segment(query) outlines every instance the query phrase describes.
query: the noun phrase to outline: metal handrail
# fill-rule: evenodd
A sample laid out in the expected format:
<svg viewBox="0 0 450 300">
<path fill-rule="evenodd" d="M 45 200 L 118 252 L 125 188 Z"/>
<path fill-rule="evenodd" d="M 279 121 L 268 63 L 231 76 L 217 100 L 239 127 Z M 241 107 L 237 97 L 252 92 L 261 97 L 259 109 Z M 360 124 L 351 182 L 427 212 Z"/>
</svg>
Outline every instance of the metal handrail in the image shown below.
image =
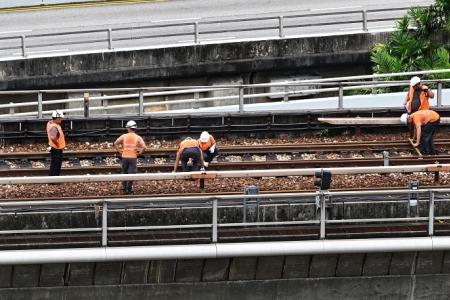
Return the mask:
<svg viewBox="0 0 450 300">
<path fill-rule="evenodd" d="M 0 109 L 10 109 L 8 114 L 0 114 L 0 118 L 10 118 L 28 116 L 36 116 L 40 118 L 51 113 L 51 110 L 44 110 L 44 106 L 48 105 L 81 102 L 85 101 L 91 102 L 95 100 L 120 100 L 131 99 L 134 103 L 106 105 L 88 105 L 83 107 L 60 109 L 64 112 L 82 112 L 89 116 L 89 112 L 102 111 L 111 111 L 119 109 L 138 109 L 140 115 L 152 114 L 143 112 L 145 107 L 162 106 L 177 104 L 187 104 L 192 106 L 199 103 L 218 102 L 236 100 L 235 105 L 239 105 L 239 112 L 245 112 L 245 99 L 251 99 L 259 97 L 281 97 L 283 102 L 290 98 L 307 95 L 311 93 L 318 93 L 337 92 L 337 109 L 344 109 L 344 91 L 363 89 L 375 89 L 384 87 L 403 86 L 409 86 L 409 81 L 404 80 L 386 81 L 373 81 L 373 79 L 399 77 L 424 74 L 437 74 L 450 73 L 450 69 L 434 70 L 397 73 L 353 76 L 295 81 L 288 81 L 276 83 L 268 83 L 244 85 L 196 86 L 168 87 L 112 88 L 100 89 L 39 90 L 27 91 L 0 91 L 0 95 L 29 94 L 37 94 L 37 101 L 31 101 L 18 103 L 0 104 Z M 85 97 L 78 97 L 65 99 L 43 100 L 43 94 L 61 93 L 114 92 L 132 92 L 127 94 L 92 96 L 86 100 Z M 144 97 L 172 96 L 175 95 L 194 95 L 194 98 L 150 102 L 144 101 Z M 425 80 L 423 82 L 437 84 L 437 107 L 442 107 L 442 84 L 450 82 L 450 79 Z M 273 87 L 284 87 L 283 91 L 252 93 L 248 94 L 241 92 L 245 89 L 250 90 L 257 88 L 271 88 Z M 207 97 L 200 97 L 201 93 L 215 92 L 218 91 L 233 91 L 234 95 Z M 300 86 L 323 86 L 319 88 L 312 88 L 301 90 L 289 90 L 289 88 Z M 34 107 L 32 111 L 15 113 L 15 108 Z M 355 81 L 371 79 L 371 81 Z"/>
<path fill-rule="evenodd" d="M 20 40 L 20 45 L 8 45 L 0 48 L 0 51 L 5 50 L 12 50 L 16 49 L 21 51 L 20 57 L 28 57 L 28 49 L 62 45 L 83 45 L 97 43 L 104 43 L 105 47 L 94 50 L 115 51 L 120 49 L 114 44 L 120 41 L 134 41 L 138 39 L 151 39 L 167 37 L 182 36 L 193 37 L 193 41 L 185 44 L 197 44 L 206 42 L 200 38 L 200 35 L 205 35 L 218 34 L 230 32 L 242 32 L 266 30 L 275 30 L 279 33 L 273 38 L 284 38 L 294 36 L 292 35 L 286 35 L 286 29 L 306 27 L 316 27 L 340 24 L 350 24 L 361 23 L 361 32 L 368 32 L 368 23 L 372 23 L 384 21 L 392 21 L 400 19 L 399 17 L 390 17 L 370 19 L 367 14 L 382 12 L 405 11 L 411 7 L 399 7 L 393 8 L 368 10 L 364 9 L 338 12 L 329 12 L 306 14 L 282 15 L 263 17 L 235 18 L 215 20 L 198 20 L 194 22 L 179 22 L 138 25 L 137 26 L 107 27 L 96 29 L 74 29 L 66 28 L 59 32 L 45 33 L 35 33 L 24 35 L 13 35 L 0 37 L 0 40 L 7 42 L 8 41 Z M 169 31 L 163 34 L 152 34 L 146 33 L 140 36 L 123 37 L 117 34 L 132 32 L 138 30 L 142 31 L 156 29 L 170 29 L 175 27 L 190 28 L 182 32 Z M 319 19 L 321 17 L 328 17 L 331 16 L 343 16 L 345 21 L 311 22 L 304 24 L 291 24 L 285 25 L 283 20 L 291 20 L 309 18 Z M 66 40 L 70 36 L 81 36 L 87 34 L 105 34 L 101 38 L 97 37 L 92 39 Z M 235 28 L 229 29 L 218 29 L 214 30 L 206 28 L 209 25 L 220 25 L 223 24 L 236 24 Z M 257 21 L 275 21 L 278 25 L 266 26 L 248 24 Z M 43 38 L 56 38 L 58 42 L 53 43 L 43 42 L 45 43 L 34 42 L 34 39 L 40 39 Z M 353 14 L 358 19 L 350 20 L 346 17 Z M 162 43 L 160 47 L 166 47 L 171 44 L 167 44 Z M 241 23 L 247 23 L 244 28 Z M 239 40 L 235 37 L 230 40 Z M 45 49 L 44 52 L 38 55 L 45 55 Z M 209 42 L 212 37 L 208 37 Z"/>
</svg>

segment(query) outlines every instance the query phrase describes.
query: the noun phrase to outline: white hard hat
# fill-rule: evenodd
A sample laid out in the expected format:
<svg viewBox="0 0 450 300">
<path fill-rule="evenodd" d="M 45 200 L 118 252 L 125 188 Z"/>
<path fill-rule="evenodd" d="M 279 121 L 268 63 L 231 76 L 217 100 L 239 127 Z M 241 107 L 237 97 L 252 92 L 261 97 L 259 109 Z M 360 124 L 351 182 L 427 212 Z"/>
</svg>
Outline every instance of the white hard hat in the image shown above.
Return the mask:
<svg viewBox="0 0 450 300">
<path fill-rule="evenodd" d="M 204 143 L 208 142 L 210 136 L 208 132 L 207 131 L 203 131 L 200 136 L 200 141 Z"/>
<path fill-rule="evenodd" d="M 408 115 L 409 114 L 405 113 L 401 115 L 400 120 L 403 124 L 407 124 L 408 119 Z"/>
<path fill-rule="evenodd" d="M 131 128 L 136 129 L 137 127 L 137 125 L 135 121 L 131 120 L 126 123 L 126 128 Z"/>
<path fill-rule="evenodd" d="M 51 117 L 54 118 L 64 118 L 64 116 L 63 112 L 59 110 L 56 110 L 52 112 Z"/>
<path fill-rule="evenodd" d="M 412 77 L 410 81 L 410 85 L 411 87 L 415 85 L 416 85 L 416 84 L 421 82 L 420 78 L 417 76 L 413 76 L 415 77 Z"/>
</svg>

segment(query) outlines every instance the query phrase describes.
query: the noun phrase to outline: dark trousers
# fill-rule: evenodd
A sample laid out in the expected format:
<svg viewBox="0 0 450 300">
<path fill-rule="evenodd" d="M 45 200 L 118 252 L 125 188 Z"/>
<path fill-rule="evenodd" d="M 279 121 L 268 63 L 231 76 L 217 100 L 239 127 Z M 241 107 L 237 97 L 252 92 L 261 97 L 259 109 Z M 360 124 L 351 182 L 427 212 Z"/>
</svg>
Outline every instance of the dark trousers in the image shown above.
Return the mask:
<svg viewBox="0 0 450 300">
<path fill-rule="evenodd" d="M 49 176 L 58 176 L 60 175 L 63 157 L 63 150 L 55 149 L 56 148 L 51 148 L 50 152 L 51 156 L 51 161 L 49 173 Z"/>
<path fill-rule="evenodd" d="M 210 162 L 214 159 L 214 157 L 218 155 L 219 150 L 216 146 L 215 149 L 213 153 L 210 152 L 209 149 L 204 152 L 203 153 L 204 161 L 209 163 Z"/>
<path fill-rule="evenodd" d="M 200 151 L 197 147 L 193 147 L 191 148 L 187 148 L 183 150 L 181 157 L 181 161 L 182 171 L 184 172 L 195 171 L 199 171 L 200 169 L 200 163 L 199 165 L 200 157 Z M 190 171 L 187 165 L 189 159 L 192 159 L 193 164 L 191 169 Z"/>
<path fill-rule="evenodd" d="M 425 124 L 427 125 L 422 126 L 422 130 L 420 144 L 420 149 L 423 155 L 435 155 L 436 153 L 433 137 L 438 127 L 439 123 L 440 120 L 437 121 L 432 123 Z"/>
<path fill-rule="evenodd" d="M 137 172 L 137 158 L 122 158 L 122 174 L 136 174 Z M 124 181 L 122 182 L 123 190 L 126 192 L 132 192 L 132 189 L 133 181 Z"/>
</svg>

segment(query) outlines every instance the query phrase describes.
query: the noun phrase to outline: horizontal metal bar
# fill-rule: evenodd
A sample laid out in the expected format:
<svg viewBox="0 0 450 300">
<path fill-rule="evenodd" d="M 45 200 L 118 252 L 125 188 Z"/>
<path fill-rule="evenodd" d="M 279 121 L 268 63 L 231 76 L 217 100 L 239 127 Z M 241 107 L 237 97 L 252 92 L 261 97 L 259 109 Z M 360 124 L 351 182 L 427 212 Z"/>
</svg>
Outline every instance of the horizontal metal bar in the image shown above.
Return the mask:
<svg viewBox="0 0 450 300">
<path fill-rule="evenodd" d="M 235 223 L 220 223 L 219 222 L 218 227 L 245 227 L 262 226 L 260 227 L 267 226 L 271 226 L 284 225 L 288 226 L 295 225 L 307 225 L 320 224 L 320 220 L 309 220 L 307 221 L 295 221 L 275 222 L 255 222 Z"/>
<path fill-rule="evenodd" d="M 409 218 L 377 218 L 357 219 L 348 219 L 330 220 L 326 220 L 326 223 L 331 224 L 342 224 L 349 223 L 347 224 L 356 223 L 365 223 L 386 222 L 396 222 L 417 221 L 426 221 L 430 218 L 426 217 L 411 217 Z"/>
<path fill-rule="evenodd" d="M 267 242 L 231 243 L 223 243 L 188 245 L 150 246 L 107 247 L 59 249 L 13 250 L 0 251 L 0 265 L 33 264 L 91 262 L 130 261 L 176 259 L 200 259 L 230 257 L 271 256 L 300 255 L 355 253 L 400 252 L 429 251 L 444 251 L 450 249 L 450 237 L 411 237 L 409 238 L 392 238 L 328 240 Z"/>
<path fill-rule="evenodd" d="M 19 234 L 31 234 L 50 233 L 61 233 L 82 232 L 94 232 L 101 231 L 101 228 L 69 228 L 61 229 L 57 228 L 59 229 L 33 229 L 13 230 L 2 230 L 0 231 L 0 235 Z"/>
<path fill-rule="evenodd" d="M 189 225 L 170 225 L 150 226 L 135 226 L 131 227 L 127 226 L 121 227 L 108 227 L 108 231 L 123 231 L 144 230 L 156 230 L 177 229 L 187 229 L 206 228 L 210 228 L 213 226 L 210 224 L 193 224 Z"/>
</svg>

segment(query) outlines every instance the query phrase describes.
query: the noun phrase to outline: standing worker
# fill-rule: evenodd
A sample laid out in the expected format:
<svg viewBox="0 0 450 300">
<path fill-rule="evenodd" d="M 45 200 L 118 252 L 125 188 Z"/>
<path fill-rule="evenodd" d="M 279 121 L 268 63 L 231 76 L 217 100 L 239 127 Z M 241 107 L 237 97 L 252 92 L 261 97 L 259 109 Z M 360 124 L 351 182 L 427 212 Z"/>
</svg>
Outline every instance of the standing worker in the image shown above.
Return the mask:
<svg viewBox="0 0 450 300">
<path fill-rule="evenodd" d="M 433 137 L 440 121 L 440 117 L 438 113 L 434 111 L 430 110 L 420 110 L 416 112 L 409 115 L 405 113 L 401 117 L 401 121 L 406 124 L 411 124 L 414 130 L 413 137 L 414 142 L 412 146 L 416 147 L 420 145 L 420 149 L 422 154 L 429 155 L 436 155 L 435 144 L 434 146 Z"/>
<path fill-rule="evenodd" d="M 62 119 L 64 116 L 63 112 L 57 110 L 52 112 L 52 120 L 49 121 L 46 126 L 49 146 L 47 150 L 51 153 L 51 163 L 49 172 L 49 176 L 58 176 L 60 175 L 63 157 L 63 151 L 66 145 L 65 141 L 65 137 L 63 131 L 61 127 Z"/>
<path fill-rule="evenodd" d="M 137 174 L 137 157 L 144 152 L 146 146 L 144 141 L 141 136 L 137 135 L 135 132 L 137 125 L 135 121 L 129 120 L 126 125 L 127 133 L 122 135 L 114 142 L 114 146 L 121 156 L 122 160 L 122 174 Z M 122 184 L 124 193 L 132 193 L 133 191 L 132 186 L 134 181 L 124 181 Z"/>
<path fill-rule="evenodd" d="M 177 150 L 176 159 L 174 168 L 173 172 L 176 172 L 181 159 L 182 171 L 187 172 L 189 171 L 188 166 L 188 162 L 191 158 L 193 164 L 192 165 L 192 171 L 200 171 L 200 164 L 203 171 L 204 169 L 204 159 L 198 141 L 188 137 L 182 141 L 179 146 Z"/>
<path fill-rule="evenodd" d="M 429 110 L 429 98 L 434 98 L 434 92 L 425 85 L 421 84 L 420 77 L 415 76 L 410 79 L 410 87 L 405 100 L 405 106 L 407 113 L 411 114 L 417 111 L 422 110 Z"/>
<path fill-rule="evenodd" d="M 218 149 L 216 145 L 216 142 L 212 135 L 210 135 L 207 131 L 203 131 L 200 136 L 199 140 L 199 144 L 203 154 L 203 156 L 205 163 L 205 167 L 208 167 L 208 165 L 214 158 L 218 153 Z"/>
</svg>

